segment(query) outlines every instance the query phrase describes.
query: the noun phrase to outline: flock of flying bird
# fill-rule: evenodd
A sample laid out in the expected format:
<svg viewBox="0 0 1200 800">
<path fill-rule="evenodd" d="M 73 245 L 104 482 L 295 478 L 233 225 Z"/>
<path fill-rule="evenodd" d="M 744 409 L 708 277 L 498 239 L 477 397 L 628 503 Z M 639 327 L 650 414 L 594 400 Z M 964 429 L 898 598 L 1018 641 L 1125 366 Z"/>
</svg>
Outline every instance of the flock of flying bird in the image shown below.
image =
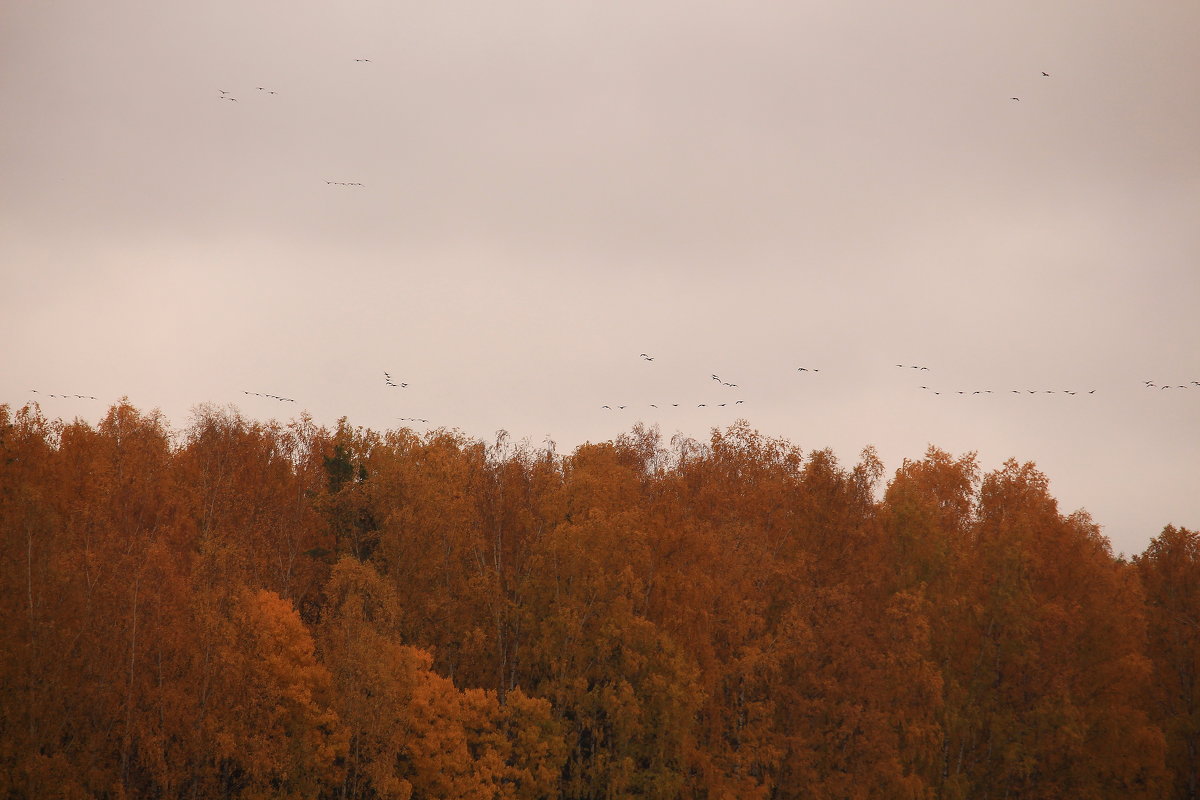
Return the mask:
<svg viewBox="0 0 1200 800">
<path fill-rule="evenodd" d="M 966 396 L 996 394 L 992 389 L 942 391 L 924 385 L 919 388 L 935 395 L 961 395 Z M 1082 393 L 1095 394 L 1095 388 L 1084 392 L 1072 389 L 1055 390 L 1011 389 L 1006 393 L 1019 394 L 1062 394 L 1073 396 Z M 1158 385 L 1151 381 L 1144 381 L 1146 388 L 1169 389 L 1200 388 L 1200 381 L 1193 381 L 1189 384 Z M 294 399 L 267 393 L 244 391 L 245 395 L 294 403 Z M 740 405 L 746 402 L 740 399 L 732 402 L 708 403 L 697 403 L 696 408 L 715 408 Z M 403 382 L 394 382 L 389 372 L 384 371 L 385 386 L 392 388 L 405 388 L 410 384 Z M 363 187 L 363 183 L 357 182 L 325 180 L 326 185 L 349 187 Z M 710 378 L 725 388 L 738 389 L 738 384 L 723 380 L 715 373 Z M 98 399 L 92 396 L 61 394 L 48 394 L 51 398 Z M 219 90 L 219 99 L 238 103 L 238 98 L 233 96 L 229 90 Z M 929 366 L 896 364 L 896 368 L 928 371 Z M 817 374 L 821 372 L 820 368 L 802 366 L 796 368 L 797 372 Z M 613 405 L 605 404 L 600 409 L 609 410 L 626 410 L 630 405 Z M 680 407 L 680 403 L 661 404 L 651 403 L 649 407 L 655 409 L 670 407 L 675 408 Z M 396 418 L 408 422 L 428 423 L 429 419 L 410 417 Z M 275 96 L 277 91 L 259 86 L 256 91 Z M 647 362 L 653 362 L 655 358 L 646 353 L 641 353 L 638 357 Z M 354 58 L 357 63 L 371 63 L 370 58 Z M 1041 77 L 1050 77 L 1049 73 L 1042 71 Z M 1013 96 L 1010 100 L 1019 101 L 1019 97 Z"/>
<path fill-rule="evenodd" d="M 360 182 L 336 181 L 326 180 L 323 182 L 327 185 L 347 187 L 361 187 L 365 185 Z M 229 90 L 218 89 L 218 99 L 233 102 L 238 102 L 238 98 L 233 96 Z M 260 86 L 254 88 L 258 91 L 270 95 L 275 95 L 279 92 Z M 371 58 L 355 58 L 354 61 L 358 63 L 371 63 Z"/>
<path fill-rule="evenodd" d="M 385 371 L 383 373 L 385 381 L 385 385 L 389 387 L 399 389 L 406 388 L 410 385 L 403 381 L 398 383 L 394 382 L 389 372 Z M 427 425 L 430 421 L 424 418 L 408 417 L 395 418 L 400 421 L 410 422 L 414 422 Z"/>
<path fill-rule="evenodd" d="M 98 400 L 98 398 L 94 396 L 86 396 L 78 394 L 69 394 L 63 393 L 57 394 L 47 393 L 46 396 L 58 399 L 77 399 Z M 40 390 L 32 389 L 31 392 L 41 394 Z"/>
<path fill-rule="evenodd" d="M 243 391 L 243 394 L 261 397 L 275 400 L 281 402 L 297 402 L 293 399 L 266 393 Z"/>
<path fill-rule="evenodd" d="M 934 395 L 963 396 L 1002 394 L 1032 395 L 1055 394 L 1074 396 L 1081 394 L 1091 395 L 1096 393 L 1096 388 L 1085 391 L 1073 389 L 1022 389 L 1000 390 L 985 389 L 969 390 L 936 390 L 925 384 L 918 388 Z M 1184 384 L 1159 384 L 1151 380 L 1142 382 L 1145 388 L 1162 390 L 1177 389 L 1200 389 L 1200 380 L 1194 380 Z M 33 388 L 30 392 L 57 399 L 97 400 L 97 396 L 63 393 L 43 393 Z M 275 394 L 243 390 L 244 395 L 283 402 L 296 403 L 295 399 Z M 739 399 L 731 402 L 705 402 L 696 404 L 695 408 L 725 408 L 745 404 L 745 400 Z M 397 389 L 407 388 L 410 383 L 394 380 L 389 372 L 383 371 L 385 387 Z M 716 374 L 710 374 L 709 379 L 725 389 L 740 389 L 739 384 L 725 380 Z M 680 402 L 668 403 L 649 403 L 649 408 L 657 410 L 682 407 Z M 601 406 L 601 410 L 620 411 L 634 408 L 628 404 L 606 404 Z M 414 417 L 397 417 L 397 421 L 429 424 L 430 419 Z M 929 371 L 929 366 L 896 364 L 896 368 Z M 808 366 L 796 367 L 796 372 L 819 374 L 821 369 Z M 644 362 L 654 362 L 655 358 L 642 352 L 639 356 Z"/>
<path fill-rule="evenodd" d="M 238 98 L 231 95 L 230 90 L 218 90 L 219 94 L 217 99 L 235 102 L 239 102 Z M 264 87 L 255 87 L 257 91 L 265 92 L 266 94 L 273 95 L 279 94 L 276 91 L 267 89 Z"/>
<path fill-rule="evenodd" d="M 1021 395 L 1058 394 L 1073 396 L 1080 394 L 1096 394 L 1096 388 L 1085 391 L 1073 389 L 1022 389 L 1000 390 L 985 389 L 965 390 L 939 390 L 923 384 L 919 388 L 934 395 L 963 396 L 988 395 L 1006 393 Z M 1185 384 L 1159 384 L 1147 379 L 1143 384 L 1145 388 L 1163 390 L 1200 388 L 1200 380 L 1193 380 Z M 31 388 L 31 393 L 42 394 L 48 398 L 67 399 L 98 400 L 96 396 L 62 393 L 43 393 Z M 244 395 L 283 402 L 296 403 L 295 399 L 275 394 L 243 390 Z M 696 403 L 696 408 L 720 408 L 745 404 L 745 400 L 740 399 L 732 401 Z M 388 388 L 403 389 L 409 386 L 408 382 L 394 380 L 389 372 L 383 371 L 384 383 Z M 710 379 L 726 389 L 739 389 L 739 384 L 724 380 L 718 374 L 710 374 Z M 629 404 L 606 404 L 599 407 L 603 410 L 621 411 L 631 408 Z M 663 404 L 653 403 L 647 404 L 651 409 L 678 408 L 683 404 L 676 402 Z M 929 371 L 929 366 L 917 365 L 895 364 L 895 368 Z M 413 417 L 398 417 L 399 421 L 429 424 L 429 419 Z M 796 367 L 797 372 L 816 374 L 822 369 L 808 366 Z M 642 352 L 638 357 L 646 362 L 654 362 L 656 358 Z"/>
<path fill-rule="evenodd" d="M 1059 394 L 1074 396 L 1081 394 L 1091 395 L 1096 393 L 1096 389 L 1087 390 L 1069 389 L 1054 390 L 1050 389 L 1022 389 L 1000 390 L 985 389 L 947 390 L 935 389 L 923 384 L 919 388 L 935 395 L 954 395 L 969 396 L 1008 393 L 1020 395 Z M 1193 380 L 1189 384 L 1159 385 L 1151 381 L 1143 381 L 1146 388 L 1172 389 L 1200 388 L 1200 381 Z M 733 406 L 743 404 L 745 400 L 737 400 L 732 403 L 697 403 L 696 408 L 711 408 Z M 923 371 L 931 370 L 928 366 L 908 364 L 895 364 L 895 368 Z M 724 387 L 739 389 L 738 384 L 722 380 L 717 374 L 711 374 L 710 378 Z M 604 404 L 600 409 L 617 411 L 632 408 L 629 404 L 619 405 Z M 680 403 L 659 404 L 651 403 L 649 407 L 655 409 L 681 407 Z M 795 371 L 809 373 L 821 373 L 820 368 L 801 366 Z M 639 353 L 639 359 L 648 362 L 652 362 L 656 359 L 646 353 Z"/>
</svg>

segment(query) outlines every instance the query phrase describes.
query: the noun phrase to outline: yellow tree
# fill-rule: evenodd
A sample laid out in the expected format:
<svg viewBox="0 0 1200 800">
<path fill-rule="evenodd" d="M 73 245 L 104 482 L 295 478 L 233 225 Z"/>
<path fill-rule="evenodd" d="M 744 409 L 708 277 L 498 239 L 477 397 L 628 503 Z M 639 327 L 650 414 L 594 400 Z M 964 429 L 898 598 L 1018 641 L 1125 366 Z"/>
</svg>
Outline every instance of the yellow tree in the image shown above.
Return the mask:
<svg viewBox="0 0 1200 800">
<path fill-rule="evenodd" d="M 1167 526 L 1134 561 L 1145 592 L 1148 622 L 1148 652 L 1153 664 L 1153 715 L 1166 735 L 1168 765 L 1172 773 L 1174 798 L 1194 798 L 1200 795 L 1200 533 L 1183 527 Z"/>
<path fill-rule="evenodd" d="M 343 726 L 331 706 L 331 675 L 315 658 L 313 640 L 291 604 L 271 591 L 242 589 L 233 593 L 221 606 L 210 610 L 225 617 L 211 622 L 218 630 L 219 643 L 215 653 L 215 666 L 204 689 L 206 706 L 199 726 L 212 749 L 210 766 L 217 776 L 217 791 L 249 798 L 308 798 L 339 781 L 338 762 L 345 758 L 346 738 Z"/>
<path fill-rule="evenodd" d="M 333 674 L 339 714 L 350 734 L 345 775 L 339 795 L 345 798 L 462 798 L 536 800 L 555 796 L 563 755 L 562 741 L 547 702 L 528 698 L 518 690 L 509 693 L 503 705 L 495 693 L 478 689 L 459 691 L 451 681 L 433 672 L 431 654 L 399 642 L 399 602 L 394 589 L 369 566 L 346 556 L 335 566 L 326 590 L 328 600 L 317 632 L 323 656 Z"/>
<path fill-rule="evenodd" d="M 1143 651 L 1144 631 L 1141 596 L 1132 575 L 1112 559 L 1108 544 L 1086 515 L 1061 516 L 1048 490 L 1048 480 L 1031 465 L 1011 461 L 985 478 L 980 489 L 974 539 L 975 577 L 971 589 L 969 614 L 960 618 L 959 637 L 971 643 L 951 666 L 965 691 L 966 731 L 955 747 L 956 791 L 967 797 L 985 791 L 1004 791 L 1029 797 L 1155 797 L 1162 791 L 1163 739 L 1142 708 L 1150 670 Z"/>
<path fill-rule="evenodd" d="M 646 489 L 652 482 L 653 438 L 638 438 L 620 443 L 582 446 L 564 463 L 564 521 L 538 543 L 531 567 L 541 578 L 529 589 L 528 604 L 539 612 L 531 635 L 526 666 L 520 673 L 533 693 L 550 700 L 565 726 L 569 753 L 563 773 L 563 795 L 581 798 L 632 796 L 675 798 L 684 788 L 691 750 L 696 709 L 701 697 L 695 665 L 682 648 L 647 617 L 650 544 L 642 507 Z"/>
</svg>

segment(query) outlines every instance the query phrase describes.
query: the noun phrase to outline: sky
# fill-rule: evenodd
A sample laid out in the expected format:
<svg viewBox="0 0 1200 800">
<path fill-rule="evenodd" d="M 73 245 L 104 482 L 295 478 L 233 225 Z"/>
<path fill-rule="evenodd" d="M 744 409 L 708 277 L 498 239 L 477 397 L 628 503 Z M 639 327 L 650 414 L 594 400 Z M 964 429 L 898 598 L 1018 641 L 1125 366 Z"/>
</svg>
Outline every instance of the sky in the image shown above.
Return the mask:
<svg viewBox="0 0 1200 800">
<path fill-rule="evenodd" d="M 121 396 L 184 427 L 198 404 L 234 405 L 250 419 L 289 419 L 308 411 L 319 424 L 456 429 L 490 442 L 499 431 L 562 451 L 627 432 L 636 421 L 700 439 L 738 419 L 808 450 L 830 447 L 847 466 L 873 445 L 890 472 L 934 445 L 955 455 L 974 450 L 985 472 L 1011 458 L 1037 463 L 1064 513 L 1086 508 L 1119 552 L 1137 553 L 1167 524 L 1200 527 L 1200 260 L 1200 4 L 1179 0 L 818 2 L 563 2 L 224 0 L 185 4 L 146 0 L 8 2 L 0 21 L 0 404 L 39 401 L 47 416 L 97 421 Z"/>
</svg>

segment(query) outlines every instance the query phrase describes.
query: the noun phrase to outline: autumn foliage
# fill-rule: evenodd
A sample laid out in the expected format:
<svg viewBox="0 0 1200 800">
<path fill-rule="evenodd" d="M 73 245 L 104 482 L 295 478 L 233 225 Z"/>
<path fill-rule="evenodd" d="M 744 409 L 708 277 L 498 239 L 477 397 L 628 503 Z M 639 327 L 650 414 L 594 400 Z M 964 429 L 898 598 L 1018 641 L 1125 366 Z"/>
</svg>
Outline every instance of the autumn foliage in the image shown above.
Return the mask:
<svg viewBox="0 0 1200 800">
<path fill-rule="evenodd" d="M 1061 514 L 1041 472 L 1013 460 L 984 475 L 972 453 L 957 458 L 934 448 L 890 477 L 869 449 L 853 467 L 736 424 L 703 443 L 637 428 L 611 442 L 583 445 L 566 457 L 500 437 L 490 445 L 456 433 L 317 428 L 307 417 L 287 424 L 252 422 L 230 409 L 201 408 L 182 432 L 123 402 L 95 426 L 46 420 L 37 407 L 0 407 L 0 751 L 0 798 L 295 798 L 428 800 L 897 798 L 1195 798 L 1200 780 L 1200 533 L 1169 526 L 1132 562 L 1116 557 L 1086 513 Z"/>
</svg>

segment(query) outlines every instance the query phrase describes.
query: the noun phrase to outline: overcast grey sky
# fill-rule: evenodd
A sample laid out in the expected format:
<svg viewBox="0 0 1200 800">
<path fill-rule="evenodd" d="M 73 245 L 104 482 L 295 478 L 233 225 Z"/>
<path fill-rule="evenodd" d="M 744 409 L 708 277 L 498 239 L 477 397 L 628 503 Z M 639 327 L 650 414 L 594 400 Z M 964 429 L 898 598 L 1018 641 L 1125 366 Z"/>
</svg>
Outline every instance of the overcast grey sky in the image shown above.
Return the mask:
<svg viewBox="0 0 1200 800">
<path fill-rule="evenodd" d="M 43 0 L 5 3 L 0 30 L 0 402 L 40 400 L 47 415 L 95 420 L 122 395 L 183 425 L 198 402 L 236 403 L 250 418 L 311 414 L 382 429 L 414 416 L 490 440 L 498 429 L 568 449 L 619 434 L 638 420 L 700 438 L 740 417 L 807 450 L 829 446 L 847 463 L 874 444 L 890 470 L 934 444 L 955 454 L 974 449 L 988 471 L 1009 457 L 1038 462 L 1064 510 L 1089 509 L 1119 551 L 1137 552 L 1168 523 L 1200 527 L 1200 211 L 1200 6 L 1191 0 L 823 2 L 403 2 Z M 247 390 L 296 398 L 295 405 L 244 395 Z M 49 399 L 47 393 L 94 394 L 100 401 Z M 384 369 L 408 388 L 385 387 Z"/>
</svg>

